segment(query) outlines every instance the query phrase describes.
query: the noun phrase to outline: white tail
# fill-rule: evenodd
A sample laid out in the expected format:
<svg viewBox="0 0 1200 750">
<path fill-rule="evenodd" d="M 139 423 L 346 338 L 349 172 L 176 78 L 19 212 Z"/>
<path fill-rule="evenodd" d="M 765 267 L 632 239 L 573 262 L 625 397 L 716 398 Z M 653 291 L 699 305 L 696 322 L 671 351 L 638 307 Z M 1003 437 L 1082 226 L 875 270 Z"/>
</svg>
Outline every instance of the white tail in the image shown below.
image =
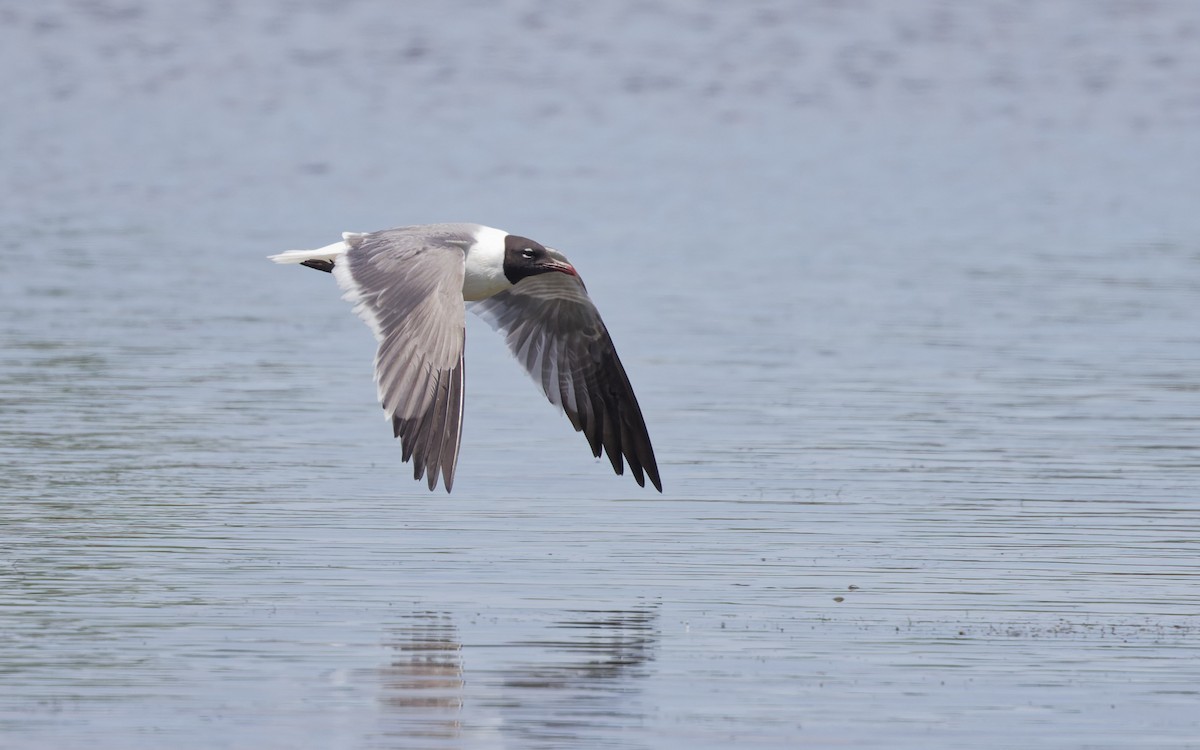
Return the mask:
<svg viewBox="0 0 1200 750">
<path fill-rule="evenodd" d="M 267 257 L 272 261 L 282 264 L 298 264 L 310 260 L 322 260 L 332 262 L 350 248 L 345 241 L 340 241 L 321 248 L 310 250 L 293 250 Z"/>
</svg>

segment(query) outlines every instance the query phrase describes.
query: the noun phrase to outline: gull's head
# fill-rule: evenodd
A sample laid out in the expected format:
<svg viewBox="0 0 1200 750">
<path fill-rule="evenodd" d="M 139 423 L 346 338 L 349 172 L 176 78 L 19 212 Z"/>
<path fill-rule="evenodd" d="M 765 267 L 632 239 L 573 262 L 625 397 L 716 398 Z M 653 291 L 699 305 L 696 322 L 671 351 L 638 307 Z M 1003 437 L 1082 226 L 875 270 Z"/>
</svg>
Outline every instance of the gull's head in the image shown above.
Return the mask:
<svg viewBox="0 0 1200 750">
<path fill-rule="evenodd" d="M 578 275 L 575 269 L 561 253 L 545 247 L 539 243 L 530 239 L 510 234 L 505 238 L 504 273 L 509 282 L 514 284 L 527 277 L 549 272 L 559 272 L 574 276 Z"/>
</svg>

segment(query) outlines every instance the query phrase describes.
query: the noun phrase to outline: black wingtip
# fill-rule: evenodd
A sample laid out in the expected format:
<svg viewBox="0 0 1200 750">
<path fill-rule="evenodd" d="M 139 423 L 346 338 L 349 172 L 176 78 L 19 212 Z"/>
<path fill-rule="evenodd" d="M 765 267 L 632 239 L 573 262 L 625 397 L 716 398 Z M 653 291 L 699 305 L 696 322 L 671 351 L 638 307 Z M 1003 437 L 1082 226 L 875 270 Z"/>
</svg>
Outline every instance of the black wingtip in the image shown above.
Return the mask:
<svg viewBox="0 0 1200 750">
<path fill-rule="evenodd" d="M 647 442 L 647 453 L 643 458 L 643 471 L 654 487 L 659 493 L 663 493 L 663 487 L 655 458 L 651 449 L 649 449 Z"/>
<path fill-rule="evenodd" d="M 329 273 L 333 270 L 335 264 L 331 261 L 319 259 L 311 259 L 300 262 L 300 264 L 304 266 Z"/>
<path fill-rule="evenodd" d="M 646 486 L 646 479 L 648 478 L 653 487 L 659 492 L 663 492 L 662 484 L 656 467 L 635 470 L 634 475 L 635 480 L 641 488 Z"/>
</svg>

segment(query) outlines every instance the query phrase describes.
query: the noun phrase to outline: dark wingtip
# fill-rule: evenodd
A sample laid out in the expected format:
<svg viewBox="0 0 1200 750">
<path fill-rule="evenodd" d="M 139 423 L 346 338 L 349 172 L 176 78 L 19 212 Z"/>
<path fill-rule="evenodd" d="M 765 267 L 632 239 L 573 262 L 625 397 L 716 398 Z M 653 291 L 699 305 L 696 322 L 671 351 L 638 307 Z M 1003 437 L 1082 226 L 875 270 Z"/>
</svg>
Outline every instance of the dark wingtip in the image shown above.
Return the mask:
<svg viewBox="0 0 1200 750">
<path fill-rule="evenodd" d="M 301 265 L 311 268 L 329 273 L 333 271 L 334 265 L 332 261 L 317 259 L 309 259 L 301 262 Z"/>
<path fill-rule="evenodd" d="M 653 485 L 656 490 L 661 493 L 663 492 L 663 487 L 655 458 L 647 443 L 648 453 L 643 459 L 644 463 L 643 469 L 647 477 Z"/>
</svg>

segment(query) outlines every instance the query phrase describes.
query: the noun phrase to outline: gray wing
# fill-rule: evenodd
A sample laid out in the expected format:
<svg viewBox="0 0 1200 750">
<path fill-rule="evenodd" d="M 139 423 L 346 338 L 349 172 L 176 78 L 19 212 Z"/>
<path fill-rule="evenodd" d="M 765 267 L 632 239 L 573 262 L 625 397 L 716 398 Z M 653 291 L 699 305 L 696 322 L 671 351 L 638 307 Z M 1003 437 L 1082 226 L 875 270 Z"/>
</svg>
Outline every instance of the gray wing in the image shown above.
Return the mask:
<svg viewBox="0 0 1200 750">
<path fill-rule="evenodd" d="M 375 359 L 375 375 L 379 399 L 402 445 L 402 461 L 412 460 L 415 480 L 427 475 L 428 488 L 435 489 L 439 469 L 447 492 L 452 489 L 461 439 L 464 380 L 463 360 L 465 315 L 462 294 L 465 258 L 462 242 L 470 242 L 470 234 L 414 226 L 346 238 L 351 248 L 337 261 L 333 272 L 349 301 L 355 302 L 355 312 L 370 325 L 379 343 Z"/>
<path fill-rule="evenodd" d="M 470 306 L 472 310 L 505 335 L 510 350 L 544 392 L 551 402 L 562 409 L 576 430 L 584 433 L 596 458 L 606 453 L 617 475 L 623 474 L 623 460 L 627 462 L 639 485 L 645 486 L 644 473 L 661 493 L 662 487 L 652 446 L 638 402 L 605 325 L 578 277 L 551 271 L 524 279 L 511 288 Z"/>
</svg>

